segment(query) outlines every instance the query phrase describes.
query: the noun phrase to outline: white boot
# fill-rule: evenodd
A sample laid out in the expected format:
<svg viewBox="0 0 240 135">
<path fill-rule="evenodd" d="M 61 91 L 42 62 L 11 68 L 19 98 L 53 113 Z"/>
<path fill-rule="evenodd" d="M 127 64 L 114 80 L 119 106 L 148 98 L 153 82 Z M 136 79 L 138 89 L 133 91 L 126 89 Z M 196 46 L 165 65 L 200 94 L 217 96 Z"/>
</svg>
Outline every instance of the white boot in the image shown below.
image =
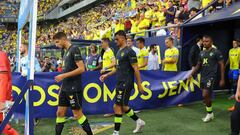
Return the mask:
<svg viewBox="0 0 240 135">
<path fill-rule="evenodd" d="M 212 113 L 208 114 L 210 113 L 208 113 L 205 118 L 202 118 L 203 122 L 208 122 L 214 119 L 214 114 Z"/>
<path fill-rule="evenodd" d="M 112 135 L 119 135 L 119 131 L 115 131 L 115 129 Z"/>
<path fill-rule="evenodd" d="M 142 128 L 145 126 L 145 122 L 139 118 L 136 122 L 136 127 L 134 131 L 133 132 L 133 133 L 137 133 L 141 132 Z"/>
</svg>

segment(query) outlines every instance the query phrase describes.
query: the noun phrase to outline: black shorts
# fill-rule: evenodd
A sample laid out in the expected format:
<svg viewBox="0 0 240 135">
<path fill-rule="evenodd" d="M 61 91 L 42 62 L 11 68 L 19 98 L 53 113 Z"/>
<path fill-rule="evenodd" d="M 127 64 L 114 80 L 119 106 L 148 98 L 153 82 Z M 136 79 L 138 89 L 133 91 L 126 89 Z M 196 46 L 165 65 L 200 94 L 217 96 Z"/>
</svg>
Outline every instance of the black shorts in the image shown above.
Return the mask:
<svg viewBox="0 0 240 135">
<path fill-rule="evenodd" d="M 134 85 L 130 85 L 125 83 L 118 83 L 116 87 L 116 93 L 115 104 L 122 106 L 128 106 L 129 98 L 130 100 L 131 92 L 132 90 Z"/>
<path fill-rule="evenodd" d="M 59 96 L 59 102 L 58 106 L 70 107 L 73 110 L 77 110 L 82 108 L 82 93 L 80 92 L 72 92 L 62 91 L 61 89 Z"/>
<path fill-rule="evenodd" d="M 214 84 L 215 81 L 213 77 L 209 77 L 211 78 L 202 78 L 201 81 L 200 85 L 201 89 L 212 91 Z"/>
</svg>

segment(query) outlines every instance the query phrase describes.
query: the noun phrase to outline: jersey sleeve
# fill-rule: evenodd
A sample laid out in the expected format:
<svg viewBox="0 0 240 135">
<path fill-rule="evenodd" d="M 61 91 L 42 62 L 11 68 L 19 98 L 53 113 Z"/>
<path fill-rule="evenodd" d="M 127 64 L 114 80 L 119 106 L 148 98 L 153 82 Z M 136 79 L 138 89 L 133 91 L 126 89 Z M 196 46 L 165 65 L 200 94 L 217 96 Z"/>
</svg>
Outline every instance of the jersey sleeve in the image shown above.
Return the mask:
<svg viewBox="0 0 240 135">
<path fill-rule="evenodd" d="M 179 53 L 178 49 L 175 49 L 172 57 L 178 59 L 179 57 Z"/>
<path fill-rule="evenodd" d="M 144 59 L 148 59 L 149 55 L 148 51 L 146 49 L 143 54 Z"/>
<path fill-rule="evenodd" d="M 131 64 L 133 64 L 137 63 L 137 57 L 135 52 L 131 49 L 128 54 L 128 58 Z"/>
<path fill-rule="evenodd" d="M 108 56 L 111 60 L 115 59 L 115 57 L 113 51 L 111 51 L 113 50 L 109 51 L 109 56 Z"/>
<path fill-rule="evenodd" d="M 72 56 L 73 56 L 75 62 L 83 60 L 81 55 L 80 50 L 78 47 L 74 47 L 72 52 Z"/>
<path fill-rule="evenodd" d="M 222 53 L 218 50 L 217 49 L 215 55 L 218 62 L 224 60 Z"/>
</svg>

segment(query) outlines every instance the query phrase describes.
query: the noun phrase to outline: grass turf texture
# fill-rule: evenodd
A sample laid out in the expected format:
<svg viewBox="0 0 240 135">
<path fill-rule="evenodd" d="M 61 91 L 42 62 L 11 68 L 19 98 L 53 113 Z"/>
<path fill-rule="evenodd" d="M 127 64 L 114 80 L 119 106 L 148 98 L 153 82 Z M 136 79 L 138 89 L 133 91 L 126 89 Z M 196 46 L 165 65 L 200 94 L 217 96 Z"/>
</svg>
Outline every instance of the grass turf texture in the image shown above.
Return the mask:
<svg viewBox="0 0 240 135">
<path fill-rule="evenodd" d="M 213 109 L 214 107 L 215 119 L 208 123 L 203 123 L 201 118 L 205 116 L 206 112 L 205 113 L 205 108 L 202 102 L 196 102 L 191 104 L 185 105 L 182 107 L 175 107 L 163 108 L 152 110 L 145 110 L 138 114 L 146 123 L 146 125 L 142 133 L 138 133 L 141 135 L 202 135 L 225 135 L 229 134 L 230 130 L 230 114 L 227 110 L 227 108 L 233 105 L 234 101 L 228 99 L 226 95 L 217 95 L 214 100 Z M 41 119 L 39 125 L 35 127 L 35 135 L 54 135 L 55 125 L 55 119 Z M 131 119 L 124 115 L 123 119 L 123 123 L 121 127 L 120 134 L 123 135 L 129 135 L 133 134 L 132 132 L 135 127 L 135 122 L 131 120 Z M 76 121 L 71 120 L 66 123 L 63 131 L 62 135 L 79 135 L 73 132 L 78 132 L 78 125 Z M 112 122 L 114 117 L 105 118 L 101 115 L 95 116 L 88 116 L 89 122 Z M 113 131 L 113 127 L 109 129 L 104 131 L 96 135 L 111 135 Z M 24 127 L 19 125 L 11 124 L 17 129 L 18 129 L 21 135 L 23 134 Z"/>
</svg>

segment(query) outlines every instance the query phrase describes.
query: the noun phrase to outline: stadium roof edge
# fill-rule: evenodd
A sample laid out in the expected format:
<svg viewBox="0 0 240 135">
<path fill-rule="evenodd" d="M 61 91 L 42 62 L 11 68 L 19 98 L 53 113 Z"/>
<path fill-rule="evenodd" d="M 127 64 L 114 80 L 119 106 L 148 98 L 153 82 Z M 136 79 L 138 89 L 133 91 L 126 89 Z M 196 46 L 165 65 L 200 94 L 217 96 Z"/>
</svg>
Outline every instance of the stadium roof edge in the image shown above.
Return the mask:
<svg viewBox="0 0 240 135">
<path fill-rule="evenodd" d="M 207 24 L 221 22 L 225 21 L 234 20 L 240 19 L 240 2 L 235 2 L 237 3 L 234 3 L 231 7 L 225 8 L 212 14 L 202 17 L 196 20 L 191 21 L 188 23 L 181 26 L 183 27 L 189 27 L 194 26 Z"/>
</svg>

